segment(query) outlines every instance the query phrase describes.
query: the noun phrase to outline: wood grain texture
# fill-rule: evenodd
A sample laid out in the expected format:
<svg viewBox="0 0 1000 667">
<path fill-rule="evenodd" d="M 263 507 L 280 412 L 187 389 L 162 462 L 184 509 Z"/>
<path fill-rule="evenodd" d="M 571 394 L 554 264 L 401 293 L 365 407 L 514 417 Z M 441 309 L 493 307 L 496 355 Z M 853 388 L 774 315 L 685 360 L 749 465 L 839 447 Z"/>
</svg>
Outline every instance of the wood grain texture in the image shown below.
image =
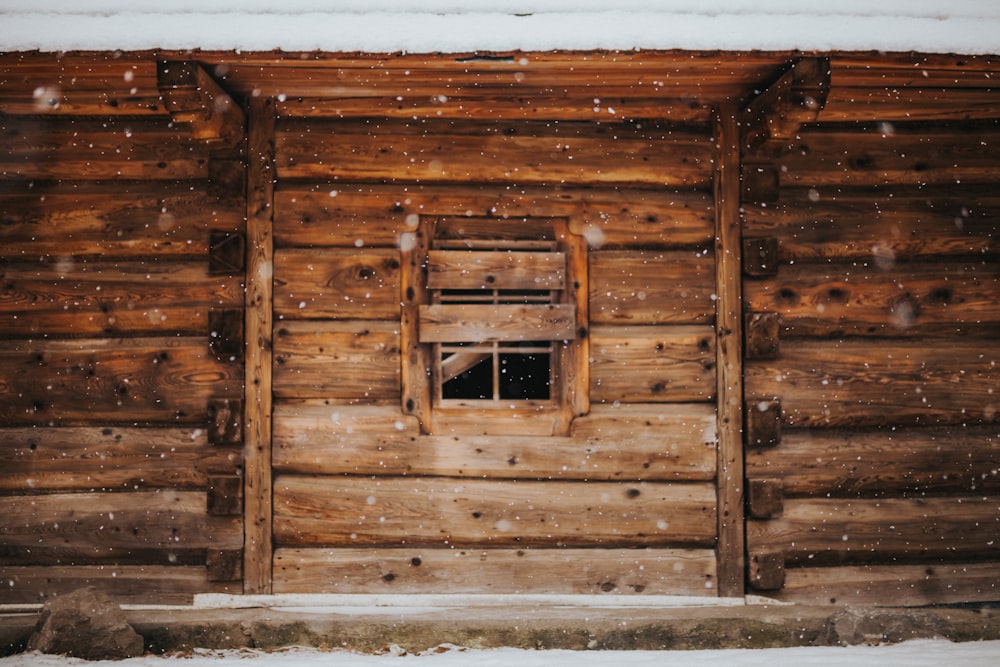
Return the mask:
<svg viewBox="0 0 1000 667">
<path fill-rule="evenodd" d="M 711 326 L 596 326 L 590 331 L 591 381 L 590 388 L 591 400 L 595 402 L 660 403 L 708 401 L 714 399 L 716 386 L 715 369 L 716 363 L 714 330 Z"/>
<path fill-rule="evenodd" d="M 206 429 L 199 427 L 169 428 L 103 427 L 24 428 L 0 428 L 0 438 L 6 445 L 0 452 L 0 493 L 29 494 L 50 490 L 126 490 L 162 488 L 185 489 L 206 488 L 210 474 L 236 471 L 242 466 L 242 452 L 238 449 L 216 447 L 209 444 Z"/>
<path fill-rule="evenodd" d="M 788 565 L 812 565 L 858 563 L 883 564 L 902 562 L 974 560 L 995 557 L 995 545 L 1000 537 L 1000 520 L 996 498 L 977 496 L 858 499 L 786 499 L 781 517 L 762 521 L 747 521 L 747 548 L 749 552 L 782 552 Z"/>
<path fill-rule="evenodd" d="M 1000 416 L 997 407 L 998 376 L 995 348 L 973 339 L 887 341 L 876 343 L 855 339 L 839 340 L 789 340 L 783 343 L 779 360 L 750 362 L 745 366 L 746 395 L 759 398 L 781 398 L 784 425 L 795 427 L 860 427 L 869 426 L 973 424 L 979 422 L 994 423 Z"/>
<path fill-rule="evenodd" d="M 713 546 L 715 541 L 715 499 L 714 484 L 581 482 L 410 479 L 404 478 L 371 479 L 347 477 L 278 475 L 275 479 L 274 535 L 277 545 L 294 546 L 530 546 L 610 546 L 614 545 Z"/>
<path fill-rule="evenodd" d="M 589 415 L 576 418 L 567 437 L 539 437 L 514 434 L 496 435 L 422 435 L 416 418 L 401 413 L 398 407 L 330 405 L 321 400 L 279 401 L 275 407 L 274 434 L 274 468 L 282 473 L 435 476 L 501 479 L 687 480 L 708 481 L 715 476 L 715 436 L 714 411 L 706 404 L 650 406 L 624 405 L 616 408 L 596 406 Z"/>
<path fill-rule="evenodd" d="M 400 394 L 400 327 L 398 322 L 349 320 L 345 321 L 285 321 L 276 326 L 274 342 L 274 395 L 278 397 L 299 398 L 352 398 L 363 399 L 398 398 Z"/>
<path fill-rule="evenodd" d="M 716 310 L 714 277 L 715 263 L 713 256 L 706 251 L 672 252 L 655 252 L 638 250 L 592 251 L 589 258 L 590 306 L 591 321 L 595 324 L 617 323 L 624 324 L 711 324 L 715 322 Z"/>
<path fill-rule="evenodd" d="M 575 306 L 571 304 L 504 304 L 500 305 L 456 304 L 434 304 L 419 307 L 419 340 L 423 343 L 433 342 L 446 343 L 468 342 L 573 340 L 577 334 L 577 320 Z"/>
<path fill-rule="evenodd" d="M 566 283 L 566 258 L 564 253 L 537 251 L 495 251 L 431 250 L 428 254 L 428 288 L 435 289 L 562 290 Z"/>
<path fill-rule="evenodd" d="M 364 549 L 278 548 L 275 554 L 274 593 L 455 594 L 459 593 L 530 594 L 626 594 L 715 596 L 715 555 L 711 549 L 646 548 L 642 549 L 571 548 L 551 549 L 513 549 L 497 548 L 443 549 L 410 547 L 391 549 L 368 548 Z"/>
<path fill-rule="evenodd" d="M 209 349 L 207 336 L 191 337 L 41 341 L 24 340 L 0 341 L 0 368 L 6 369 L 0 383 L 0 420 L 5 424 L 98 424 L 138 422 L 207 423 L 207 403 L 213 397 L 238 396 L 242 389 L 243 374 L 239 364 L 219 363 Z"/>
<path fill-rule="evenodd" d="M 395 249 L 350 249 L 296 249 L 280 250 L 275 253 L 274 306 L 276 314 L 282 319 L 392 319 L 400 316 L 400 253 Z"/>
</svg>

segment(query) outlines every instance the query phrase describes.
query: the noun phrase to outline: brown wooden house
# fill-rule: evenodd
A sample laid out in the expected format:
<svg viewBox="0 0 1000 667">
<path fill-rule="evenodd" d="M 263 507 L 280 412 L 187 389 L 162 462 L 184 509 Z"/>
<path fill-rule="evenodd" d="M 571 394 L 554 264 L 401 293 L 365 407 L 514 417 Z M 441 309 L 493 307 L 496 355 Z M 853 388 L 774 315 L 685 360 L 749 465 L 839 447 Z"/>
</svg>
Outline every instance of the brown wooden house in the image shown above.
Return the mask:
<svg viewBox="0 0 1000 667">
<path fill-rule="evenodd" d="M 185 602 L 195 593 L 585 593 L 733 596 L 749 593 L 808 603 L 923 604 L 1000 600 L 1000 63 L 995 58 L 912 54 L 753 52 L 554 52 L 453 56 L 145 51 L 117 53 L 7 53 L 0 66 L 0 603 L 30 603 L 90 582 L 127 601 Z"/>
</svg>

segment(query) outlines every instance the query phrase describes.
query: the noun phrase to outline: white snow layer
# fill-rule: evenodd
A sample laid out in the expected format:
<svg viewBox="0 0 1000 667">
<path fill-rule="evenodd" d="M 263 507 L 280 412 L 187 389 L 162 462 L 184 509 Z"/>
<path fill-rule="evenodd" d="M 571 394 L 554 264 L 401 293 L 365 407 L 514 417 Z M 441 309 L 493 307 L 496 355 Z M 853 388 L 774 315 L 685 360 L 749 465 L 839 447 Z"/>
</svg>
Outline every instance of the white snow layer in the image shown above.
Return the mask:
<svg viewBox="0 0 1000 667">
<path fill-rule="evenodd" d="M 464 0 L 156 0 L 0 0 L 0 51 L 126 50 L 167 49 L 405 52 L 414 53 L 535 50 L 644 49 L 731 50 L 867 50 L 975 54 L 1000 54 L 1000 3 L 989 0 L 729 0 Z"/>
<path fill-rule="evenodd" d="M 842 666 L 938 667 L 950 664 L 966 667 L 994 667 L 1000 663 L 1000 641 L 953 643 L 942 640 L 915 640 L 894 645 L 843 647 L 804 647 L 783 649 L 674 651 L 590 651 L 497 649 L 489 650 L 464 650 L 459 647 L 444 646 L 415 655 L 405 655 L 390 644 L 386 655 L 361 655 L 338 651 L 322 651 L 301 648 L 270 653 L 255 651 L 199 651 L 175 657 L 148 656 L 114 662 L 119 667 L 295 667 L 388 667 L 392 665 L 422 667 L 572 667 L 706 667 L 720 665 L 735 667 L 793 665 L 797 667 Z M 69 667 L 75 665 L 101 664 L 69 658 L 30 653 L 0 659 L 0 667 Z"/>
</svg>

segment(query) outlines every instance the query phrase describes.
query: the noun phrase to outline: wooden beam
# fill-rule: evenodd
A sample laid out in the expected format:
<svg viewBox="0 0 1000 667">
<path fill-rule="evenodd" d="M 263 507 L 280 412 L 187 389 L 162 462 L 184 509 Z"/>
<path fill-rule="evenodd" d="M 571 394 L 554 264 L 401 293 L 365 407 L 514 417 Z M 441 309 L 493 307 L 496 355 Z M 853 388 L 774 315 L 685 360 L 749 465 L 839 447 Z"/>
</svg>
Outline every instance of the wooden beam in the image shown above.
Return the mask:
<svg viewBox="0 0 1000 667">
<path fill-rule="evenodd" d="M 716 111 L 714 126 L 717 156 L 713 178 L 716 216 L 716 263 L 717 325 L 716 366 L 718 438 L 717 511 L 718 529 L 717 557 L 718 567 L 718 588 L 720 596 L 740 596 L 744 594 L 744 571 L 743 446 L 742 435 L 743 413 L 741 280 L 740 147 L 739 113 L 734 105 L 726 104 Z"/>
<path fill-rule="evenodd" d="M 211 77 L 201 65 L 193 61 L 162 61 L 157 64 L 157 84 L 166 109 L 174 122 L 189 126 L 193 137 L 215 144 L 230 146 L 240 142 L 244 135 L 245 117 L 241 108 L 225 90 Z"/>
<path fill-rule="evenodd" d="M 830 88 L 830 59 L 818 57 L 800 59 L 763 93 L 751 102 L 744 112 L 745 126 L 744 147 L 751 151 L 762 147 L 768 142 L 789 141 L 803 123 L 814 122 L 824 107 Z"/>
<path fill-rule="evenodd" d="M 247 191 L 246 334 L 245 361 L 246 374 L 245 393 L 245 508 L 244 592 L 251 594 L 269 594 L 271 590 L 272 532 L 272 504 L 271 443 L 272 409 L 273 249 L 274 141 L 275 119 L 273 98 L 253 99 L 250 104 Z"/>
</svg>

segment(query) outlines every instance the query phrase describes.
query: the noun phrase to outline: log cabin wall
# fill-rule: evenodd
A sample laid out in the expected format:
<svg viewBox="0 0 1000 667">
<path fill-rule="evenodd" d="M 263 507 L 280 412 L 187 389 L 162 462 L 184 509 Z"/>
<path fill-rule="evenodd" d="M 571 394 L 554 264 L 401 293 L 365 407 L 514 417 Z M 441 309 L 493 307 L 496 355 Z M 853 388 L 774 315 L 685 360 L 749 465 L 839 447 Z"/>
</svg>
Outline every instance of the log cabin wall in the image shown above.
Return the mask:
<svg viewBox="0 0 1000 667">
<path fill-rule="evenodd" d="M 825 107 L 789 136 L 744 145 L 744 305 L 746 317 L 746 440 L 748 581 L 751 589 L 784 600 L 815 603 L 918 604 L 996 600 L 1000 528 L 997 338 L 1000 327 L 1000 274 L 996 257 L 1000 129 L 990 109 L 960 104 L 986 85 L 983 72 L 949 69 L 941 60 L 910 73 L 875 67 L 864 70 L 834 59 Z M 954 104 L 939 105 L 941 85 L 958 86 Z"/>
<path fill-rule="evenodd" d="M 0 555 L 1 602 L 35 602 L 89 584 L 130 602 L 187 602 L 198 592 L 242 591 L 242 441 L 243 169 L 234 148 L 215 150 L 172 123 L 161 102 L 154 59 L 69 57 L 42 61 L 42 70 L 3 70 L 0 167 Z"/>
</svg>

